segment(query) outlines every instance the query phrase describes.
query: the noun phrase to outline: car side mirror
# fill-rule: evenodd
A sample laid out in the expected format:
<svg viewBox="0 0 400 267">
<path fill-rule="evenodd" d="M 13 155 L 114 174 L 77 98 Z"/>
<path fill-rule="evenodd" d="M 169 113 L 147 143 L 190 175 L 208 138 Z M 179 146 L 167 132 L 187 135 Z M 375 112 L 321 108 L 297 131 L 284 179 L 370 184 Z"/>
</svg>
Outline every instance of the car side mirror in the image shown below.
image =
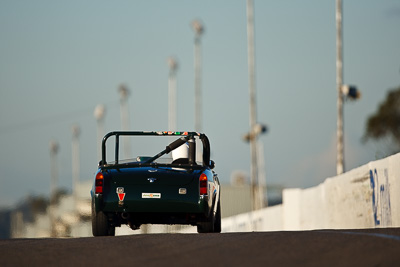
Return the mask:
<svg viewBox="0 0 400 267">
<path fill-rule="evenodd" d="M 214 169 L 215 167 L 215 162 L 212 160 L 210 160 L 209 165 L 210 169 Z"/>
</svg>

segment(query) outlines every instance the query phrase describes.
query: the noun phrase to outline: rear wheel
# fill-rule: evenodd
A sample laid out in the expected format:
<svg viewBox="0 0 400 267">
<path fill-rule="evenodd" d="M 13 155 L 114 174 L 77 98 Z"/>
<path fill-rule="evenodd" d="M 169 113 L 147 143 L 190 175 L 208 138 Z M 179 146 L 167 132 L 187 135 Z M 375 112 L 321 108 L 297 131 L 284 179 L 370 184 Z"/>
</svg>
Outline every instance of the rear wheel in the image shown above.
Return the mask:
<svg viewBox="0 0 400 267">
<path fill-rule="evenodd" d="M 92 230 L 93 236 L 115 236 L 115 226 L 111 225 L 109 220 L 106 214 L 102 211 L 96 212 L 94 205 L 94 201 L 92 204 L 92 213 L 91 217 L 92 223 Z"/>
<path fill-rule="evenodd" d="M 201 222 L 197 224 L 197 229 L 198 233 L 220 233 L 221 231 L 221 215 L 220 202 L 218 201 L 216 214 L 213 213 L 214 207 L 212 210 L 210 216 L 206 222 Z"/>
<path fill-rule="evenodd" d="M 212 211 L 210 215 L 210 216 L 206 222 L 201 222 L 197 224 L 197 232 L 200 233 L 209 233 L 214 232 L 214 215 Z"/>
</svg>

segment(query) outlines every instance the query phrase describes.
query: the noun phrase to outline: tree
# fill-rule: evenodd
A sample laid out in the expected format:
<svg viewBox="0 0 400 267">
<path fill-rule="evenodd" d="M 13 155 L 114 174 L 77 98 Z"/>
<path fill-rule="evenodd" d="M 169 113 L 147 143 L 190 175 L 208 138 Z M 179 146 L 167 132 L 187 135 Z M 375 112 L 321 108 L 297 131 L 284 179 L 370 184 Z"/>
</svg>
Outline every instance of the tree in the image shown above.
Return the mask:
<svg viewBox="0 0 400 267">
<path fill-rule="evenodd" d="M 366 142 L 371 139 L 378 142 L 382 141 L 388 144 L 386 151 L 389 155 L 395 153 L 400 152 L 400 87 L 389 91 L 385 100 L 380 104 L 378 109 L 376 113 L 371 115 L 367 120 L 365 133 L 363 137 L 363 142 Z"/>
</svg>

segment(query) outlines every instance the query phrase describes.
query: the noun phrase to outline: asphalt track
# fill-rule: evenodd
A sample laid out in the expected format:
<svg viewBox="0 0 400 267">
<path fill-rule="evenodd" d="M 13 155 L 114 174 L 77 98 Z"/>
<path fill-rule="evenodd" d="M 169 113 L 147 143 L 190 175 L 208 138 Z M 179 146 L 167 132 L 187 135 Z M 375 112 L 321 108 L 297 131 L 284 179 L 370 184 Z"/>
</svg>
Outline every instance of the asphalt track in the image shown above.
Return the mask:
<svg viewBox="0 0 400 267">
<path fill-rule="evenodd" d="M 240 233 L 210 234 L 151 234 L 111 237 L 51 239 L 22 239 L 0 240 L 0 266 L 400 266 L 400 228 L 388 228 L 386 229 L 351 230 L 329 230 L 286 232 L 262 232 Z"/>
</svg>

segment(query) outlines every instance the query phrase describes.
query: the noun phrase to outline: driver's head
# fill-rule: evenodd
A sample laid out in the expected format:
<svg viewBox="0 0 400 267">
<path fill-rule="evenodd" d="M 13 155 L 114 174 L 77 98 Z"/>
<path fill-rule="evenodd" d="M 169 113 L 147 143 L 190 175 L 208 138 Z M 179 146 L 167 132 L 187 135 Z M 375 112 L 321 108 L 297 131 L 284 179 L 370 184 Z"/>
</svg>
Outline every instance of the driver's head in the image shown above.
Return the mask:
<svg viewBox="0 0 400 267">
<path fill-rule="evenodd" d="M 181 158 L 188 158 L 189 156 L 189 145 L 187 142 L 172 151 L 172 156 L 173 160 L 175 160 Z"/>
</svg>

